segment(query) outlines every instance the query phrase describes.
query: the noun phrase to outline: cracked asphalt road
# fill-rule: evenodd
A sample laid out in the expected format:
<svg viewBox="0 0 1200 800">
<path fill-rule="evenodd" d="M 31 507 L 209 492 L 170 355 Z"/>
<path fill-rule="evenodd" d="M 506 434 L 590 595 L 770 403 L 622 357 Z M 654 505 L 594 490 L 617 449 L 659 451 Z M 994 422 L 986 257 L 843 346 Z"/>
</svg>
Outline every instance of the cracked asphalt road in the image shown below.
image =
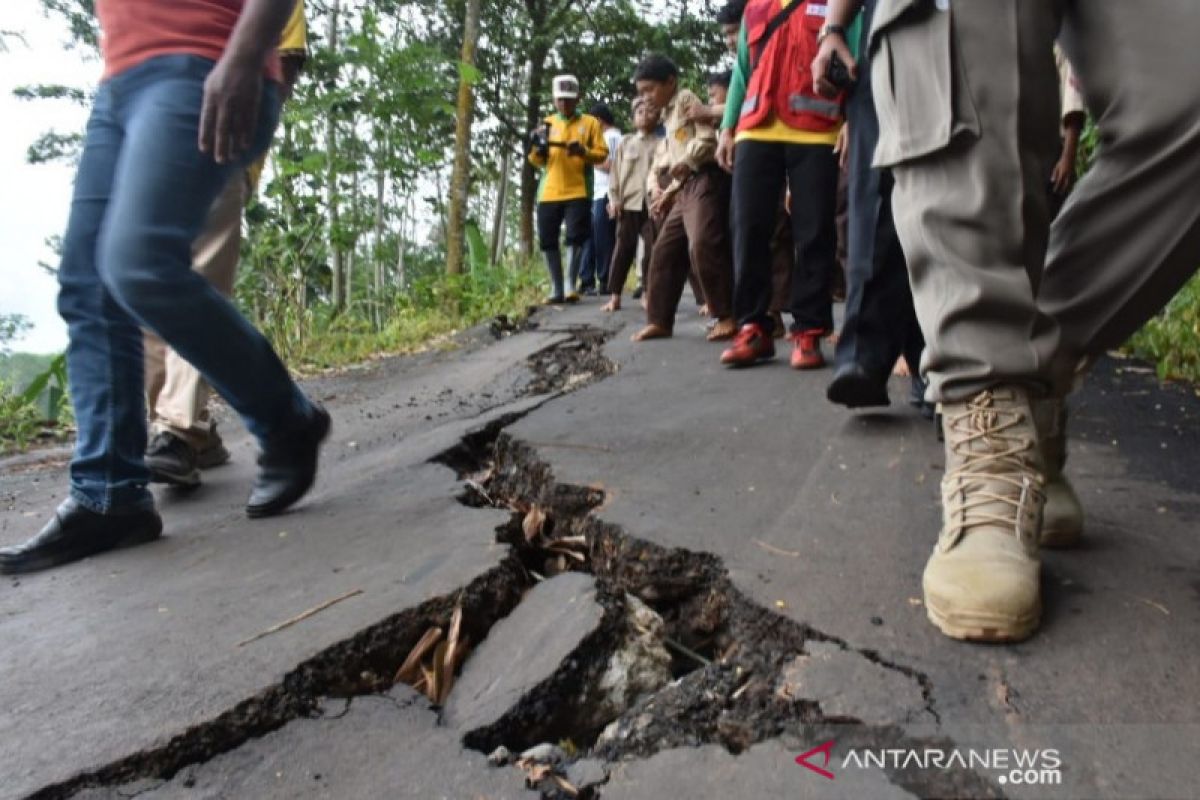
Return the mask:
<svg viewBox="0 0 1200 800">
<path fill-rule="evenodd" d="M 942 457 L 931 427 L 902 404 L 876 414 L 849 414 L 823 400 L 828 372 L 797 374 L 780 362 L 747 371 L 724 371 L 694 319 L 681 319 L 674 341 L 629 344 L 635 309 L 609 319 L 589 305 L 541 315 L 542 328 L 496 342 L 476 336 L 461 351 L 386 361 L 309 384 L 333 411 L 336 425 L 317 490 L 294 514 L 252 523 L 240 513 L 253 462 L 251 445 L 233 423 L 226 427 L 236 462 L 206 475 L 206 487 L 193 495 L 160 494 L 168 536 L 152 546 L 98 557 L 54 572 L 0 581 L 0 798 L 23 797 L 142 752 L 166 749 L 173 738 L 284 682 L 298 665 L 387 617 L 458 590 L 501 564 L 507 553 L 492 540 L 506 513 L 460 505 L 454 473 L 428 461 L 489 420 L 524 414 L 506 433 L 531 447 L 562 483 L 597 486 L 609 494 L 596 515 L 647 542 L 713 554 L 722 560 L 734 585 L 754 602 L 845 643 L 851 659 L 820 671 L 821 696 L 873 724 L 893 723 L 967 747 L 1057 747 L 1063 754 L 1063 787 L 1003 787 L 1009 797 L 1193 798 L 1200 727 L 1200 482 L 1200 400 L 1180 388 L 1161 389 L 1135 365 L 1106 361 L 1077 400 L 1069 469 L 1088 511 L 1085 547 L 1045 557 L 1046 617 L 1041 634 L 1021 646 L 983 647 L 946 641 L 924 619 L 918 580 L 939 523 L 936 500 Z M 163 782 L 94 788 L 79 796 L 531 798 L 512 772 L 491 769 L 457 743 L 420 703 L 371 704 L 359 697 L 342 720 L 299 720 Z M 615 767 L 603 797 L 891 797 L 921 792 L 870 770 L 827 785 L 786 758 L 820 742 L 794 734 L 734 755 L 680 747 Z M 605 349 L 619 372 L 569 394 L 528 396 L 529 356 L 567 337 L 570 325 L 598 325 L 617 331 Z M 63 492 L 64 472 L 55 467 L 0 474 L 0 544 L 33 534 Z M 356 589 L 360 594 L 285 630 L 239 648 L 237 643 L 316 604 Z M 878 664 L 910 676 L 910 690 L 873 679 Z"/>
</svg>

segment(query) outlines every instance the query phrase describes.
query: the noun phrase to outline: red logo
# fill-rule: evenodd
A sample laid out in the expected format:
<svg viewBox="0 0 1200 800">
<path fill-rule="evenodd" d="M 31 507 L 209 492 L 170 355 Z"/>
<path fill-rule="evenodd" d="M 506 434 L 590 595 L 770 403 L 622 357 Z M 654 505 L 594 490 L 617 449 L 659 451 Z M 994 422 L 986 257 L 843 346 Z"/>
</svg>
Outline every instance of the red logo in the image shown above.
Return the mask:
<svg viewBox="0 0 1200 800">
<path fill-rule="evenodd" d="M 835 779 L 835 774 L 825 768 L 829 765 L 835 740 L 830 740 L 796 757 L 796 763 L 822 776 L 831 780 Z M 824 755 L 823 762 L 821 766 L 810 763 L 808 759 L 818 754 Z"/>
</svg>

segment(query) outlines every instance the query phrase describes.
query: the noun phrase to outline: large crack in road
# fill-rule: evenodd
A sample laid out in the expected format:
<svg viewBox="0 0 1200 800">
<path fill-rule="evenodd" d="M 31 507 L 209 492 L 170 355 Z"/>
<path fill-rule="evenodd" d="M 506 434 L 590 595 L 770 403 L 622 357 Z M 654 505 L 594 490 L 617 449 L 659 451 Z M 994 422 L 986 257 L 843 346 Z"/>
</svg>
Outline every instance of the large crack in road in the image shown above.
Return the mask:
<svg viewBox="0 0 1200 800">
<path fill-rule="evenodd" d="M 909 738 L 905 723 L 940 723 L 927 675 L 752 602 L 733 584 L 721 559 L 712 554 L 664 547 L 633 536 L 601 518 L 606 495 L 599 488 L 559 483 L 535 444 L 518 441 L 505 431 L 537 407 L 506 416 L 472 433 L 433 460 L 454 469 L 462 483 L 461 503 L 510 510 L 511 519 L 495 531 L 496 542 L 509 546 L 507 559 L 466 586 L 380 621 L 297 666 L 277 684 L 211 720 L 180 733 L 163 746 L 135 754 L 34 793 L 33 798 L 67 798 L 89 787 L 121 787 L 146 779 L 164 780 L 301 718 L 344 713 L 355 697 L 386 693 L 395 685 L 398 670 L 431 627 L 446 630 L 460 609 L 463 637 L 483 647 L 498 624 L 515 621 L 540 586 L 573 574 L 589 577 L 599 618 L 572 646 L 567 656 L 487 723 L 462 729 L 463 744 L 486 753 L 500 746 L 516 752 L 544 742 L 569 742 L 573 757 L 616 761 L 645 758 L 674 747 L 719 744 L 734 754 L 786 734 L 813 742 L 835 730 L 840 741 L 865 747 L 943 747 L 946 741 Z M 561 396 L 616 373 L 616 366 L 603 355 L 607 332 L 584 326 L 564 330 L 570 337 L 531 356 L 528 393 Z M 658 684 L 623 694 L 617 703 L 604 684 L 633 641 L 644 642 L 648 634 L 665 655 Z M 913 775 L 898 770 L 887 775 L 897 785 L 924 797 L 1001 797 L 997 788 L 973 771 Z M 870 695 L 831 698 L 821 694 L 823 668 L 842 673 L 863 669 L 866 682 L 918 700 L 898 709 L 899 719 L 871 714 Z M 549 775 L 535 786 L 546 798 L 575 797 Z"/>
</svg>

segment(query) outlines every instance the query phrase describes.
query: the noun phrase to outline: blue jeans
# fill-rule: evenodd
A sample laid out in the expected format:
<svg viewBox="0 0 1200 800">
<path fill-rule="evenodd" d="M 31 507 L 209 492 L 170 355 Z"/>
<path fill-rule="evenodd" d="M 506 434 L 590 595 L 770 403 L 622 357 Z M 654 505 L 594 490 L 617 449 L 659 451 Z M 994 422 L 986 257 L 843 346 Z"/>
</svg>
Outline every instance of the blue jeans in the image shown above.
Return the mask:
<svg viewBox="0 0 1200 800">
<path fill-rule="evenodd" d="M 603 293 L 607 287 L 611 258 L 615 243 L 615 234 L 616 222 L 607 215 L 607 198 L 592 201 L 591 212 L 592 235 L 587 244 L 583 256 L 583 263 L 580 279 L 581 286 L 586 289 L 597 288 Z"/>
<path fill-rule="evenodd" d="M 192 271 L 191 246 L 203 227 L 209 209 L 227 181 L 268 148 L 279 114 L 278 90 L 272 83 L 265 85 L 253 144 L 240 163 L 220 165 L 199 151 L 197 143 L 204 82 L 215 63 L 195 56 L 172 55 L 154 58 L 106 81 L 98 88 L 77 173 L 59 273 L 58 309 L 68 326 L 67 369 L 79 435 L 70 469 L 71 497 L 97 513 L 122 513 L 152 507 L 144 456 L 147 435 L 143 379 L 142 326 L 151 330 L 195 366 L 232 406 L 261 441 L 298 424 L 312 409 L 267 341 L 204 278 Z"/>
</svg>

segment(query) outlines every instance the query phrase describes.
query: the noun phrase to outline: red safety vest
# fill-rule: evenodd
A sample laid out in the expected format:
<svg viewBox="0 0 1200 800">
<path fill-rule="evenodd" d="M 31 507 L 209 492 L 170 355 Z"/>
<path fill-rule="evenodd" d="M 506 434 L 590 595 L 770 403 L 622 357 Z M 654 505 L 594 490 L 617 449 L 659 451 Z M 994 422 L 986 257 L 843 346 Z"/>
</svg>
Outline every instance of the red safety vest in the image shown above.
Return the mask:
<svg viewBox="0 0 1200 800">
<path fill-rule="evenodd" d="M 762 41 L 769 21 L 783 10 L 779 0 L 751 0 L 745 11 L 743 20 L 750 52 L 752 69 L 737 128 L 738 132 L 756 128 L 768 122 L 773 115 L 790 127 L 798 130 L 821 133 L 836 129 L 843 119 L 844 92 L 833 98 L 826 98 L 814 91 L 811 65 L 818 51 L 817 37 L 826 19 L 826 0 L 793 0 L 801 4 L 764 45 Z"/>
</svg>

